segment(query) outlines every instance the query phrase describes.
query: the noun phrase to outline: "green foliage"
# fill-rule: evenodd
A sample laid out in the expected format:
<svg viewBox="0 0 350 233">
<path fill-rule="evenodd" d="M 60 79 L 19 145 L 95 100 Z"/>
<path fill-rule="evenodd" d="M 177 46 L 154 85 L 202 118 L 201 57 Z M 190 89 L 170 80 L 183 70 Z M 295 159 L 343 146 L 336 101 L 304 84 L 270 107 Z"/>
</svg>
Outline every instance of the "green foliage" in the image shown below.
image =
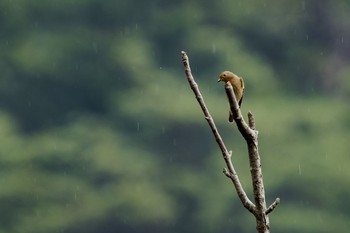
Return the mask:
<svg viewBox="0 0 350 233">
<path fill-rule="evenodd" d="M 181 49 L 188 52 L 193 72 L 207 104 L 229 149 L 233 149 L 233 160 L 243 185 L 250 197 L 252 192 L 245 142 L 238 133 L 235 126 L 227 123 L 228 109 L 222 85 L 215 82 L 222 70 L 231 70 L 244 78 L 246 87 L 242 110 L 245 114 L 249 109 L 255 114 L 259 135 L 265 185 L 269 205 L 278 195 L 283 201 L 270 217 L 272 232 L 346 232 L 349 227 L 348 182 L 350 174 L 347 168 L 350 132 L 348 99 L 350 91 L 348 59 L 349 36 L 348 19 L 349 4 L 345 1 L 274 1 L 185 1 L 167 2 L 155 0 L 149 1 L 102 1 L 92 0 L 60 1 L 56 0 L 46 1 L 5 0 L 0 2 L 0 24 L 3 34 L 0 39 L 0 66 L 2 73 L 0 80 L 0 174 L 0 232 L 230 232 L 252 232 L 255 228 L 254 217 L 242 207 L 233 186 L 221 173 L 224 164 L 221 155 L 185 78 L 180 55 Z"/>
</svg>

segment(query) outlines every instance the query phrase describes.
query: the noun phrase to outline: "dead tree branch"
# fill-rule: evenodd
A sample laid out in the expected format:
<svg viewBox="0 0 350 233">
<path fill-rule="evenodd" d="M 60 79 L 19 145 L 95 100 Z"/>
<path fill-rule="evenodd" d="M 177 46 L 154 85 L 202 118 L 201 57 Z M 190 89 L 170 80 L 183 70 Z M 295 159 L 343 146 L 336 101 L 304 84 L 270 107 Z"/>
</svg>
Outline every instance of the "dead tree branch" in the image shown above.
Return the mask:
<svg viewBox="0 0 350 233">
<path fill-rule="evenodd" d="M 266 208 L 265 193 L 263 184 L 263 180 L 260 157 L 258 149 L 258 132 L 255 128 L 255 120 L 253 115 L 250 111 L 248 114 L 249 125 L 245 122 L 234 94 L 233 88 L 228 81 L 225 85 L 225 89 L 236 124 L 240 132 L 246 141 L 248 146 L 248 150 L 251 176 L 252 176 L 253 191 L 255 204 L 252 203 L 247 196 L 240 182 L 231 159 L 232 151 L 228 151 L 220 135 L 205 103 L 198 86 L 193 77 L 191 71 L 188 57 L 186 52 L 182 51 L 182 59 L 185 69 L 185 73 L 190 86 L 200 106 L 209 125 L 220 148 L 225 162 L 227 166 L 223 171 L 226 176 L 232 180 L 238 195 L 244 207 L 250 211 L 255 216 L 257 224 L 257 229 L 259 233 L 268 233 L 270 228 L 268 214 L 273 211 L 275 207 L 279 204 L 280 200 L 278 197 L 273 204 Z"/>
<path fill-rule="evenodd" d="M 228 168 L 224 170 L 224 174 L 231 179 L 236 189 L 238 195 L 240 199 L 243 204 L 250 212 L 255 213 L 255 205 L 250 201 L 245 192 L 240 182 L 231 160 L 231 154 L 233 153 L 228 151 L 220 135 L 212 117 L 211 116 L 207 107 L 206 106 L 203 98 L 197 84 L 194 79 L 192 75 L 187 54 L 184 52 L 182 52 L 182 59 L 185 69 L 186 76 L 191 88 L 192 89 L 199 104 L 209 125 L 220 148 L 227 167 Z"/>
</svg>

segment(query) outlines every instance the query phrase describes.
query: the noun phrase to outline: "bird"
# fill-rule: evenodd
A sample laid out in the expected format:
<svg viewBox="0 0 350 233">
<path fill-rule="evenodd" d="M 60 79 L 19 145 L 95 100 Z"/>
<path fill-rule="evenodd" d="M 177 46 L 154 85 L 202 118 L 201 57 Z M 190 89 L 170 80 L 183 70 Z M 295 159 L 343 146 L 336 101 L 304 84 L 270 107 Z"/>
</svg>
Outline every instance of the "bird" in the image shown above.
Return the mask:
<svg viewBox="0 0 350 233">
<path fill-rule="evenodd" d="M 228 82 L 232 85 L 235 95 L 237 101 L 239 105 L 240 108 L 242 103 L 244 91 L 244 82 L 242 78 L 233 73 L 229 71 L 223 71 L 220 75 L 218 80 L 216 81 L 218 82 L 222 81 L 226 83 Z M 229 114 L 229 122 L 233 122 L 233 115 L 230 109 Z"/>
</svg>

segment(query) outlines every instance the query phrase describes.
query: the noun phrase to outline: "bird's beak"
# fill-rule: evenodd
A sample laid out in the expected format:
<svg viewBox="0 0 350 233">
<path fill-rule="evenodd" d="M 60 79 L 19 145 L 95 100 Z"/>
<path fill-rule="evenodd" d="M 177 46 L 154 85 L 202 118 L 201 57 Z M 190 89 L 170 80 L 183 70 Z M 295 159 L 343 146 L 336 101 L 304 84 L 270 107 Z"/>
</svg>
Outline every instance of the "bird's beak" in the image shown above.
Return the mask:
<svg viewBox="0 0 350 233">
<path fill-rule="evenodd" d="M 217 81 L 218 82 L 222 81 L 221 80 L 220 77 Z"/>
</svg>

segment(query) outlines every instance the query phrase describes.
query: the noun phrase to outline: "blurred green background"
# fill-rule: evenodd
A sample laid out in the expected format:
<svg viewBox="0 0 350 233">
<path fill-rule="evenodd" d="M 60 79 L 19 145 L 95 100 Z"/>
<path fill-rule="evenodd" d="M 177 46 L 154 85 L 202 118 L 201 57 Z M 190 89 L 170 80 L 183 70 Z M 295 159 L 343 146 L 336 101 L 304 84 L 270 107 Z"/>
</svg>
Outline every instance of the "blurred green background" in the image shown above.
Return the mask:
<svg viewBox="0 0 350 233">
<path fill-rule="evenodd" d="M 245 78 L 246 90 L 242 108 L 244 115 L 250 110 L 255 114 L 263 166 L 264 181 L 268 205 L 278 196 L 282 201 L 276 210 L 270 214 L 271 232 L 300 233 L 347 232 L 350 227 L 350 172 L 348 168 L 350 161 L 350 64 L 350 2 L 346 0 L 332 1 L 305 0 L 287 1 L 283 0 L 217 1 L 186 0 L 172 1 L 151 0 L 147 1 L 51 0 L 34 1 L 20 0 L 1 0 L 0 5 L 0 83 L 0 232 L 27 233 L 62 232 L 68 233 L 123 232 L 203 232 L 255 232 L 255 219 L 241 204 L 231 183 L 222 173 L 224 164 L 220 151 L 186 80 L 181 59 L 181 50 L 188 52 L 193 73 L 214 119 L 229 149 L 233 151 L 234 164 L 248 194 L 252 199 L 252 192 L 246 146 L 234 124 L 227 123 L 228 109 L 223 85 L 215 83 L 222 70 L 230 70 Z"/>
</svg>

